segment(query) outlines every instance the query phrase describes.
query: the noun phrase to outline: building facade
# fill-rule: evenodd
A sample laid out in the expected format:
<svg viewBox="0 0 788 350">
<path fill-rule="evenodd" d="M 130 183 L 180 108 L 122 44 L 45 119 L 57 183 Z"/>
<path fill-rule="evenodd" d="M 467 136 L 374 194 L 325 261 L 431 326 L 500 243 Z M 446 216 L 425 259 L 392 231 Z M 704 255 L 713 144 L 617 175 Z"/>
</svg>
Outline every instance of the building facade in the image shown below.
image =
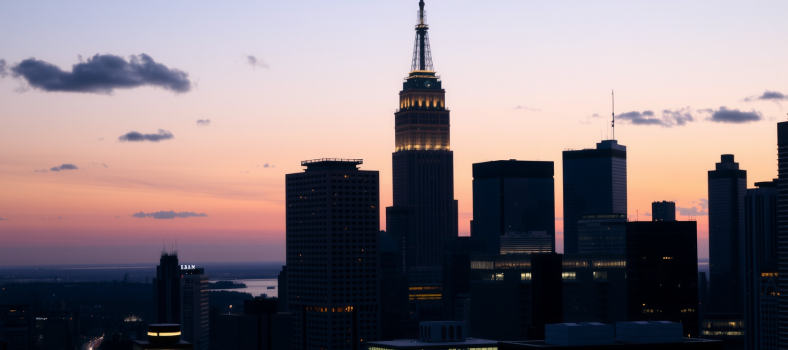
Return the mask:
<svg viewBox="0 0 788 350">
<path fill-rule="evenodd" d="M 544 235 L 549 235 L 550 243 L 548 252 L 555 252 L 555 224 L 554 163 L 546 161 L 519 161 L 513 160 L 495 161 L 473 164 L 473 227 L 472 234 L 474 239 L 485 242 L 489 254 L 510 253 L 518 252 L 517 246 L 525 248 L 535 245 L 539 251 L 543 245 Z M 502 240 L 506 240 L 504 248 Z M 535 242 L 528 242 L 531 238 Z"/>
<path fill-rule="evenodd" d="M 627 223 L 626 234 L 628 321 L 662 321 L 681 322 L 684 327 L 684 337 L 697 337 L 699 329 L 698 304 L 698 296 L 697 221 L 640 221 Z"/>
<path fill-rule="evenodd" d="M 301 162 L 306 171 L 286 175 L 286 224 L 287 300 L 289 312 L 293 313 L 293 348 L 303 350 L 340 349 L 363 349 L 365 342 L 380 339 L 379 221 L 379 173 L 375 171 L 358 170 L 362 160 L 330 159 L 319 159 Z"/>
<path fill-rule="evenodd" d="M 652 221 L 676 221 L 676 211 L 675 202 L 669 201 L 664 201 L 660 202 L 652 202 Z"/>
<path fill-rule="evenodd" d="M 293 315 L 289 313 L 278 312 L 278 303 L 276 299 L 266 299 L 258 297 L 252 300 L 244 300 L 244 314 L 225 314 L 219 315 L 218 350 L 270 350 L 287 349 L 292 346 Z"/>
<path fill-rule="evenodd" d="M 420 1 L 419 21 L 416 26 L 416 41 L 411 71 L 403 84 L 403 88 L 399 95 L 399 108 L 395 114 L 395 150 L 392 156 L 393 184 L 393 206 L 398 213 L 407 215 L 398 219 L 399 225 L 386 228 L 388 233 L 405 238 L 404 249 L 407 268 L 416 267 L 440 267 L 442 262 L 442 246 L 445 239 L 457 236 L 457 202 L 454 198 L 453 155 L 450 146 L 450 111 L 446 108 L 445 93 L 442 83 L 433 68 L 428 35 L 428 27 L 424 15 L 424 2 Z M 407 228 L 403 232 L 397 229 Z"/>
<path fill-rule="evenodd" d="M 583 215 L 577 226 L 578 234 L 578 252 L 585 254 L 625 254 L 626 246 L 625 236 L 626 232 L 627 219 L 625 214 L 597 214 L 593 215 Z"/>
<path fill-rule="evenodd" d="M 617 140 L 605 140 L 596 144 L 596 149 L 573 150 L 563 151 L 563 189 L 564 211 L 564 254 L 578 254 L 578 223 L 584 215 L 597 214 L 627 214 L 627 172 L 626 147 L 618 144 Z"/>
<path fill-rule="evenodd" d="M 179 265 L 177 251 L 168 252 L 164 249 L 161 253 L 160 264 L 157 268 L 157 277 L 153 279 L 154 300 L 154 322 L 162 324 L 180 324 L 182 315 L 181 308 L 181 266 Z"/>
<path fill-rule="evenodd" d="M 779 347 L 782 349 L 788 348 L 788 122 L 782 122 L 777 124 L 778 139 L 778 188 L 777 211 L 778 261 L 777 269 L 779 274 L 778 279 L 779 301 L 778 305 Z"/>
<path fill-rule="evenodd" d="M 194 268 L 196 269 L 182 270 L 181 290 L 182 296 L 182 339 L 192 344 L 195 350 L 209 350 L 209 282 L 208 277 L 204 272 L 204 268 Z"/>
<path fill-rule="evenodd" d="M 734 156 L 728 154 L 721 157 L 721 162 L 716 164 L 716 169 L 708 172 L 709 234 L 710 292 L 711 312 L 731 314 L 743 314 L 744 304 L 744 271 L 745 241 L 744 198 L 746 194 L 746 171 L 739 169 L 739 164 L 734 161 Z"/>
<path fill-rule="evenodd" d="M 745 335 L 746 349 L 777 349 L 778 341 L 777 306 L 778 290 L 777 253 L 777 209 L 778 181 L 772 181 L 755 183 L 756 188 L 747 190 L 745 202 L 745 324 L 748 330 Z"/>
</svg>

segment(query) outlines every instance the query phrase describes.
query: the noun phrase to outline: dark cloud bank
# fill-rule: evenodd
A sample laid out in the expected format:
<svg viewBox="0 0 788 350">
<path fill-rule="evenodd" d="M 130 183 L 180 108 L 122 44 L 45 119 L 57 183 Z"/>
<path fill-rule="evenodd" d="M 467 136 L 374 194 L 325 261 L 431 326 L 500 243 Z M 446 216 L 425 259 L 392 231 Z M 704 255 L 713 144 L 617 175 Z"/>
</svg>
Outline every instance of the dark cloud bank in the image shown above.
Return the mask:
<svg viewBox="0 0 788 350">
<path fill-rule="evenodd" d="M 53 167 L 49 170 L 51 171 L 56 172 L 63 170 L 79 170 L 77 169 L 79 168 L 72 164 L 62 164 L 62 165 Z"/>
<path fill-rule="evenodd" d="M 75 64 L 70 72 L 62 70 L 54 64 L 32 58 L 26 59 L 15 65 L 11 66 L 10 70 L 14 77 L 25 79 L 30 86 L 48 92 L 76 92 L 110 94 L 115 89 L 127 89 L 145 86 L 155 86 L 178 93 L 182 93 L 190 91 L 192 84 L 186 72 L 157 63 L 147 54 L 132 56 L 127 60 L 122 57 L 108 54 L 104 55 L 97 54 L 85 61 Z"/>
<path fill-rule="evenodd" d="M 171 132 L 165 130 L 159 129 L 157 134 L 144 134 L 134 131 L 128 133 L 119 137 L 119 141 L 124 142 L 142 142 L 147 141 L 154 142 L 158 142 L 162 140 L 168 140 L 174 138 Z"/>
<path fill-rule="evenodd" d="M 757 100 L 774 101 L 788 101 L 788 96 L 780 92 L 774 91 L 765 91 L 762 95 L 758 96 L 753 96 L 743 99 L 748 102 Z"/>
<path fill-rule="evenodd" d="M 179 218 L 202 217 L 207 217 L 208 215 L 203 213 L 185 212 L 163 211 L 158 212 L 150 213 L 139 212 L 132 215 L 132 217 L 139 218 L 153 217 L 155 219 L 170 219 Z"/>
<path fill-rule="evenodd" d="M 658 114 L 652 111 L 648 110 L 642 112 L 634 111 L 620 114 L 616 116 L 616 119 L 633 125 L 656 126 L 666 127 L 683 126 L 689 123 L 703 120 L 720 123 L 726 123 L 739 124 L 759 121 L 763 119 L 761 112 L 755 111 L 748 112 L 735 109 L 730 109 L 723 106 L 716 110 L 710 109 L 693 110 L 689 108 L 683 108 L 675 110 L 664 110 Z M 698 114 L 709 115 L 709 117 L 705 118 L 698 116 Z"/>
</svg>

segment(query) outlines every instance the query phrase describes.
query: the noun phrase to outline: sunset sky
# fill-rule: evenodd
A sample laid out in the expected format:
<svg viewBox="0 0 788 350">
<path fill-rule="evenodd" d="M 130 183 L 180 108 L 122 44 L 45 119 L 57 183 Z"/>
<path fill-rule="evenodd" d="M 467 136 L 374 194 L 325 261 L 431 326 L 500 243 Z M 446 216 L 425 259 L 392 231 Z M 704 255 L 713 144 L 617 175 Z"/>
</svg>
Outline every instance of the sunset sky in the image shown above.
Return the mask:
<svg viewBox="0 0 788 350">
<path fill-rule="evenodd" d="M 0 265 L 155 263 L 162 243 L 178 244 L 183 262 L 284 261 L 284 175 L 301 170 L 300 160 L 329 157 L 365 159 L 361 169 L 381 171 L 381 207 L 391 206 L 391 153 L 394 148 L 394 115 L 402 83 L 410 68 L 418 1 L 145 1 L 133 2 L 81 1 L 0 1 L 0 196 Z M 555 161 L 557 231 L 562 231 L 562 150 L 590 148 L 607 135 L 611 110 L 611 90 L 615 89 L 616 138 L 628 148 L 628 201 L 630 220 L 647 220 L 651 201 L 671 200 L 698 218 L 700 258 L 707 258 L 707 172 L 728 152 L 748 171 L 748 186 L 776 177 L 776 123 L 788 114 L 787 1 L 490 1 L 426 0 L 434 66 L 447 92 L 455 166 L 455 195 L 460 204 L 460 235 L 468 235 L 472 211 L 472 163 L 503 159 Z M 119 64 L 126 69 L 99 85 L 91 84 Z"/>
</svg>

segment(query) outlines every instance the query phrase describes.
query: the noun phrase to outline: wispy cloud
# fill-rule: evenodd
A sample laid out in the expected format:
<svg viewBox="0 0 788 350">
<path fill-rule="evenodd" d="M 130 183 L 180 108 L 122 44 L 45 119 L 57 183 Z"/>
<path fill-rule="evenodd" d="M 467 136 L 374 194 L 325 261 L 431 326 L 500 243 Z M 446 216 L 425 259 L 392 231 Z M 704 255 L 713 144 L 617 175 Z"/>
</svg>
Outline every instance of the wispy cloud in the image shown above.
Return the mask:
<svg viewBox="0 0 788 350">
<path fill-rule="evenodd" d="M 211 123 L 210 119 L 208 119 L 202 120 L 204 119 L 200 119 L 196 122 L 198 126 L 209 126 Z"/>
<path fill-rule="evenodd" d="M 700 210 L 696 207 L 694 206 L 690 208 L 680 207 L 676 208 L 680 215 L 685 216 L 705 216 L 709 213 L 705 210 Z"/>
<path fill-rule="evenodd" d="M 744 101 L 749 102 L 758 100 L 771 101 L 788 101 L 788 96 L 780 92 L 776 91 L 770 91 L 766 90 L 762 95 L 751 96 L 744 99 Z"/>
<path fill-rule="evenodd" d="M 133 55 L 127 60 L 122 57 L 108 54 L 102 55 L 97 54 L 86 61 L 74 64 L 70 72 L 64 71 L 54 64 L 32 58 L 26 59 L 11 67 L 11 71 L 15 77 L 24 78 L 31 87 L 44 91 L 51 92 L 73 92 L 110 94 L 116 89 L 127 89 L 148 86 L 158 87 L 178 93 L 184 93 L 190 91 L 192 84 L 186 72 L 157 63 L 148 54 Z"/>
<path fill-rule="evenodd" d="M 252 55 L 246 55 L 247 63 L 248 64 L 254 68 L 260 67 L 261 68 L 268 69 L 270 68 L 268 64 L 262 60 Z"/>
<path fill-rule="evenodd" d="M 170 219 L 179 218 L 202 217 L 207 217 L 208 215 L 204 213 L 185 212 L 163 211 L 156 212 L 150 213 L 146 213 L 142 212 L 132 214 L 132 217 L 139 218 L 144 218 L 151 217 L 155 219 Z"/>
<path fill-rule="evenodd" d="M 534 108 L 523 106 L 518 105 L 512 110 L 522 110 L 534 112 L 541 112 L 541 109 Z"/>
<path fill-rule="evenodd" d="M 762 120 L 763 118 L 761 113 L 757 111 L 746 112 L 740 111 L 737 109 L 730 110 L 723 106 L 719 110 L 715 111 L 709 119 L 711 121 L 719 123 L 725 123 L 740 124 L 745 123 L 756 122 Z"/>
<path fill-rule="evenodd" d="M 56 172 L 63 170 L 75 170 L 79 169 L 79 168 L 72 164 L 61 164 L 63 165 L 53 167 L 49 169 L 49 171 Z"/>
<path fill-rule="evenodd" d="M 171 132 L 165 130 L 159 129 L 157 134 L 144 134 L 134 131 L 128 133 L 119 137 L 119 141 L 124 142 L 142 142 L 147 141 L 154 142 L 158 142 L 162 140 L 168 140 L 174 138 Z"/>
<path fill-rule="evenodd" d="M 10 219 L 0 217 L 0 221 L 6 221 Z"/>
</svg>

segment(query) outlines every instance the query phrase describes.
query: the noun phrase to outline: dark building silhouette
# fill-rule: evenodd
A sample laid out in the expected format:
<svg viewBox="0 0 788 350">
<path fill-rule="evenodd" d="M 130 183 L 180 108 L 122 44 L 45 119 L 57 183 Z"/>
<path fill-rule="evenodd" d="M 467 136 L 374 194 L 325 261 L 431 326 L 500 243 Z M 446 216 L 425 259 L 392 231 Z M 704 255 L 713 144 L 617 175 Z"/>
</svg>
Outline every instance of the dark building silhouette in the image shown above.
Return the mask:
<svg viewBox="0 0 788 350">
<path fill-rule="evenodd" d="M 779 331 L 777 314 L 778 310 L 778 302 L 777 239 L 777 210 L 778 180 L 755 183 L 756 188 L 747 190 L 745 202 L 745 323 L 747 330 L 745 337 L 746 349 L 777 349 Z"/>
<path fill-rule="evenodd" d="M 469 335 L 475 338 L 502 340 L 545 339 L 545 324 L 563 323 L 562 262 L 562 255 L 553 253 L 535 253 L 533 254 L 493 255 L 473 256 L 471 264 L 470 301 L 470 318 Z"/>
<path fill-rule="evenodd" d="M 702 321 L 704 316 L 708 311 L 709 298 L 708 295 L 708 278 L 706 272 L 698 272 L 698 298 L 699 308 L 698 306 L 699 322 Z"/>
<path fill-rule="evenodd" d="M 176 251 L 168 252 L 165 250 L 161 252 L 160 264 L 157 268 L 157 277 L 153 279 L 154 299 L 154 322 L 161 324 L 180 324 L 182 315 L 181 310 L 181 271 Z"/>
<path fill-rule="evenodd" d="M 287 312 L 287 267 L 283 266 L 277 278 L 278 284 L 277 283 L 278 293 L 278 298 L 277 296 L 278 304 L 278 312 Z"/>
<path fill-rule="evenodd" d="M 563 188 L 564 210 L 564 254 L 573 254 L 578 253 L 578 223 L 584 215 L 599 214 L 627 214 L 627 174 L 626 147 L 618 144 L 616 140 L 605 140 L 596 144 L 596 149 L 573 150 L 563 151 Z"/>
<path fill-rule="evenodd" d="M 208 277 L 204 272 L 204 268 L 194 268 L 196 269 L 181 270 L 182 310 L 183 314 L 182 319 L 182 339 L 192 344 L 195 350 L 208 350 L 210 345 L 209 340 L 209 302 Z"/>
<path fill-rule="evenodd" d="M 403 239 L 399 237 L 394 237 L 385 231 L 380 231 L 380 260 L 381 282 L 381 335 L 380 339 L 384 340 L 409 338 L 414 336 L 418 322 L 415 317 L 411 317 L 408 297 L 409 293 L 408 277 L 404 269 L 404 260 L 402 247 Z"/>
<path fill-rule="evenodd" d="M 777 205 L 778 267 L 777 267 L 779 275 L 778 281 L 779 295 L 779 304 L 778 319 L 780 323 L 779 336 L 779 347 L 782 349 L 788 348 L 788 122 L 781 122 L 777 124 L 778 140 L 778 194 Z"/>
<path fill-rule="evenodd" d="M 627 321 L 627 299 L 626 256 L 622 254 L 606 254 L 572 254 L 563 256 L 563 265 L 561 274 L 563 283 L 563 322 L 599 322 L 610 323 Z"/>
<path fill-rule="evenodd" d="M 489 254 L 502 254 L 502 237 L 507 235 L 508 251 L 515 250 L 517 244 L 527 251 L 529 247 L 528 240 L 541 244 L 540 235 L 531 233 L 546 233 L 551 241 L 547 252 L 555 252 L 555 224 L 554 163 L 547 161 L 518 161 L 513 159 L 506 161 L 495 161 L 473 164 L 473 238 L 485 242 Z"/>
<path fill-rule="evenodd" d="M 660 202 L 652 202 L 652 221 L 676 221 L 676 211 L 675 202 L 669 201 L 664 201 Z"/>
<path fill-rule="evenodd" d="M 470 302 L 471 256 L 486 253 L 486 247 L 484 242 L 477 241 L 469 237 L 458 237 L 454 239 L 448 240 L 444 243 L 444 256 L 442 284 L 442 319 L 445 320 L 465 322 L 466 326 L 470 324 Z"/>
<path fill-rule="evenodd" d="M 288 349 L 292 347 L 293 314 L 278 312 L 278 304 L 276 299 L 266 299 L 258 297 L 253 300 L 244 300 L 244 314 L 225 314 L 219 315 L 218 344 L 218 350 L 269 350 Z"/>
<path fill-rule="evenodd" d="M 644 221 L 640 222 L 628 222 L 626 234 L 628 321 L 661 321 L 682 322 L 684 329 L 684 336 L 689 337 L 698 337 L 698 298 L 697 221 Z"/>
<path fill-rule="evenodd" d="M 35 318 L 29 305 L 0 305 L 0 339 L 6 342 L 7 349 L 12 350 L 33 350 L 35 327 Z"/>
<path fill-rule="evenodd" d="M 716 164 L 716 169 L 708 172 L 709 233 L 710 291 L 711 312 L 743 314 L 744 302 L 744 266 L 745 246 L 744 233 L 745 227 L 744 212 L 744 198 L 746 194 L 746 171 L 739 169 L 739 164 L 734 161 L 734 155 L 722 155 L 721 162 Z"/>
<path fill-rule="evenodd" d="M 445 104 L 445 91 L 439 78 L 433 68 L 428 35 L 428 27 L 424 15 L 424 2 L 420 1 L 419 21 L 416 26 L 416 41 L 411 71 L 405 81 L 400 96 L 400 106 L 395 115 L 395 150 L 392 157 L 393 183 L 393 205 L 397 218 L 387 219 L 387 233 L 405 238 L 404 248 L 406 268 L 417 267 L 440 267 L 442 262 L 442 245 L 445 239 L 457 236 L 457 203 L 454 198 L 453 167 L 453 153 L 450 148 L 450 113 Z M 387 208 L 387 215 L 394 213 Z"/>
<path fill-rule="evenodd" d="M 577 226 L 578 252 L 582 254 L 625 254 L 626 246 L 625 238 L 627 221 L 626 214 L 596 214 L 592 215 L 583 215 Z"/>
<path fill-rule="evenodd" d="M 306 171 L 286 175 L 286 225 L 287 297 L 288 309 L 294 316 L 293 349 L 362 349 L 365 342 L 380 339 L 380 330 L 379 211 L 379 172 L 360 170 L 356 167 L 364 162 L 359 159 L 320 159 L 301 162 Z"/>
</svg>

